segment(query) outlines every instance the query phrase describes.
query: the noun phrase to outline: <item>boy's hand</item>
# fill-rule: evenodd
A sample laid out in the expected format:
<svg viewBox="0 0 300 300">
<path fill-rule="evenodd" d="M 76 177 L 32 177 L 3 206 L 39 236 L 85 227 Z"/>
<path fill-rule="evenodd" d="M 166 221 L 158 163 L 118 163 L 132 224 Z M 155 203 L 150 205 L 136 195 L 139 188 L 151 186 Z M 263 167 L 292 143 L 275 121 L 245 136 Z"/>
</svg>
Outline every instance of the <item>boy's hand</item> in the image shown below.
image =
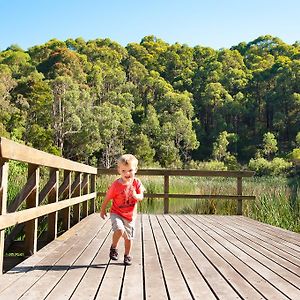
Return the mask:
<svg viewBox="0 0 300 300">
<path fill-rule="evenodd" d="M 104 211 L 102 210 L 101 209 L 100 214 L 101 218 L 104 219 L 107 217 L 107 214 L 105 210 Z"/>
<path fill-rule="evenodd" d="M 142 201 L 143 197 L 143 194 L 137 194 L 135 189 L 133 187 L 132 190 L 132 197 L 137 201 Z"/>
</svg>

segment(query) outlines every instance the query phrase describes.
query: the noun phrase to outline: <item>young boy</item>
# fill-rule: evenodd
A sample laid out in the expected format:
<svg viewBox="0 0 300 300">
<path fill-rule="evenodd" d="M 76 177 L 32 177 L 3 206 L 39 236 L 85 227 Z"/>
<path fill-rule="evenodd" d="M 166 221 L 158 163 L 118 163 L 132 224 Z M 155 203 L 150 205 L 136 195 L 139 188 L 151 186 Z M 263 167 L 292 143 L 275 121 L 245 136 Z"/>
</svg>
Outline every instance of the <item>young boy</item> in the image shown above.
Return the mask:
<svg viewBox="0 0 300 300">
<path fill-rule="evenodd" d="M 124 262 L 125 265 L 132 265 L 132 257 L 129 255 L 132 247 L 132 241 L 134 237 L 135 224 L 135 220 L 137 209 L 137 202 L 143 200 L 144 187 L 139 179 L 135 178 L 135 175 L 137 171 L 138 161 L 134 155 L 129 154 L 125 154 L 118 159 L 117 166 L 118 172 L 121 177 L 112 183 L 107 192 L 102 205 L 100 215 L 104 220 L 107 215 L 106 212 L 106 207 L 109 201 L 112 200 L 112 206 L 110 212 L 110 217 L 113 231 L 112 244 L 110 250 L 110 257 L 113 261 L 118 259 L 118 244 L 121 237 L 123 237 L 125 245 Z"/>
</svg>

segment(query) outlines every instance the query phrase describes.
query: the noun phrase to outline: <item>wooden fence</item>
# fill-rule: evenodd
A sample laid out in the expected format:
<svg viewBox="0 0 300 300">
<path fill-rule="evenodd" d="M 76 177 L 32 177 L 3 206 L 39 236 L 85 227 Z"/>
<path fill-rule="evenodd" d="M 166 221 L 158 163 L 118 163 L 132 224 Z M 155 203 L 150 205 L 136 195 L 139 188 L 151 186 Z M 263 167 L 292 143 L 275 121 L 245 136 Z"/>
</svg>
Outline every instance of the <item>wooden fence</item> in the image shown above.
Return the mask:
<svg viewBox="0 0 300 300">
<path fill-rule="evenodd" d="M 56 238 L 58 234 L 58 227 L 62 232 L 67 230 L 89 214 L 95 212 L 95 205 L 96 191 L 95 189 L 97 170 L 96 168 L 75 162 L 37 150 L 0 137 L 0 275 L 3 268 L 3 259 L 5 253 L 21 253 L 25 256 L 31 255 L 37 251 L 40 246 Z M 23 162 L 27 168 L 27 181 L 24 186 L 20 187 L 20 191 L 15 197 L 8 202 L 8 180 L 15 180 L 10 177 L 10 165 L 14 161 Z M 38 222 L 43 222 L 42 227 L 47 229 L 42 233 L 39 232 L 39 239 L 38 237 Z M 16 241 L 20 236 L 25 237 L 20 241 Z M 41 169 L 43 172 L 43 181 L 41 178 Z"/>
<path fill-rule="evenodd" d="M 250 171 L 216 171 L 194 170 L 179 170 L 157 169 L 138 169 L 138 175 L 145 176 L 164 176 L 164 193 L 145 193 L 146 198 L 164 198 L 164 212 L 165 214 L 169 213 L 169 199 L 172 198 L 197 199 L 233 199 L 237 200 L 237 214 L 240 215 L 242 214 L 242 200 L 254 200 L 256 196 L 247 195 L 243 195 L 243 191 L 242 184 L 243 177 L 250 177 L 254 175 L 254 172 Z M 232 195 L 210 194 L 176 194 L 170 193 L 170 177 L 182 176 L 213 177 L 232 177 L 236 178 L 237 182 L 236 187 L 236 194 Z M 103 175 L 114 175 L 118 172 L 114 169 L 98 169 L 98 176 Z M 104 196 L 106 192 L 99 192 L 98 195 L 100 196 Z"/>
</svg>

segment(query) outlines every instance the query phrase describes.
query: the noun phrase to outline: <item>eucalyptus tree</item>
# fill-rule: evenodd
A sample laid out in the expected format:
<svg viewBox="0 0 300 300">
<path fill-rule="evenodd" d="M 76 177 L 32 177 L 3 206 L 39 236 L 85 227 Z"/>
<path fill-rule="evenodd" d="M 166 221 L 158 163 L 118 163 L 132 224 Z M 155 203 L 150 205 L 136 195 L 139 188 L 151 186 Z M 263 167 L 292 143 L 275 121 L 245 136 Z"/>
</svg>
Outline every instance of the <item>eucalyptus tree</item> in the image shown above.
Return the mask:
<svg viewBox="0 0 300 300">
<path fill-rule="evenodd" d="M 51 113 L 52 115 L 54 136 L 56 145 L 64 156 L 64 145 L 69 136 L 76 134 L 81 130 L 82 124 L 81 116 L 82 110 L 81 91 L 80 86 L 69 77 L 65 76 L 59 76 L 51 81 L 51 85 L 53 96 L 53 100 Z"/>
<path fill-rule="evenodd" d="M 124 108 L 115 105 L 108 102 L 102 104 L 93 108 L 93 111 L 96 117 L 97 124 L 99 135 L 99 139 L 102 145 L 98 157 L 99 164 L 100 164 L 106 168 L 110 168 L 114 164 L 117 157 L 124 152 L 126 142 L 130 139 L 133 122 L 131 112 L 128 108 Z"/>
</svg>

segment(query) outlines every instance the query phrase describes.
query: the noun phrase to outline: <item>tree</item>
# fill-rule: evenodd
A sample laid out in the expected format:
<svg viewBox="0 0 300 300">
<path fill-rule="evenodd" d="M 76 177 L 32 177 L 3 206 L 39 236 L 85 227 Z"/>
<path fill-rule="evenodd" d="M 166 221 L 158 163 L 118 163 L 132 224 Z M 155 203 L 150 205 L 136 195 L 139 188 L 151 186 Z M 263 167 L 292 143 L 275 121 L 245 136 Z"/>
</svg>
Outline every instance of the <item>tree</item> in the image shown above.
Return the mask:
<svg viewBox="0 0 300 300">
<path fill-rule="evenodd" d="M 233 133 L 229 133 L 226 131 L 224 131 L 220 133 L 216 141 L 216 142 L 213 143 L 213 150 L 212 155 L 213 159 L 217 160 L 218 161 L 225 161 L 230 158 L 231 154 L 228 150 L 228 146 L 231 140 L 232 141 L 236 141 L 236 135 Z"/>
<path fill-rule="evenodd" d="M 133 132 L 131 137 L 127 146 L 128 151 L 126 152 L 132 153 L 137 157 L 139 161 L 139 165 L 140 165 L 144 167 L 148 166 L 149 167 L 153 165 L 154 161 L 155 150 L 151 147 L 149 140 L 146 134 L 142 133 L 138 133 L 136 129 L 136 132 Z"/>
<path fill-rule="evenodd" d="M 168 119 L 170 124 L 177 124 L 174 127 L 173 137 L 175 146 L 179 151 L 181 159 L 184 163 L 188 163 L 190 159 L 190 152 L 198 148 L 200 144 L 197 140 L 197 138 L 190 119 L 189 120 L 182 110 L 180 110 L 170 115 Z"/>
<path fill-rule="evenodd" d="M 69 136 L 77 133 L 80 131 L 82 124 L 81 117 L 80 113 L 82 112 L 81 107 L 82 107 L 81 98 L 80 100 L 81 93 L 78 85 L 72 81 L 70 77 L 60 76 L 54 79 L 51 83 L 53 95 L 52 114 L 53 122 L 53 126 L 55 141 L 56 146 L 58 147 L 62 154 L 64 154 L 64 144 Z"/>
<path fill-rule="evenodd" d="M 268 132 L 264 134 L 263 139 L 263 144 L 262 153 L 266 158 L 270 159 L 271 155 L 276 153 L 278 151 L 277 142 L 277 141 L 274 134 L 269 132 Z"/>
<path fill-rule="evenodd" d="M 129 109 L 120 107 L 107 102 L 106 102 L 101 105 L 94 108 L 94 112 L 97 117 L 97 122 L 100 138 L 102 145 L 101 150 L 101 154 L 98 158 L 101 164 L 106 168 L 110 168 L 114 163 L 116 159 L 119 155 L 123 153 L 125 146 L 126 141 L 130 138 L 133 124 L 131 114 Z"/>
</svg>

